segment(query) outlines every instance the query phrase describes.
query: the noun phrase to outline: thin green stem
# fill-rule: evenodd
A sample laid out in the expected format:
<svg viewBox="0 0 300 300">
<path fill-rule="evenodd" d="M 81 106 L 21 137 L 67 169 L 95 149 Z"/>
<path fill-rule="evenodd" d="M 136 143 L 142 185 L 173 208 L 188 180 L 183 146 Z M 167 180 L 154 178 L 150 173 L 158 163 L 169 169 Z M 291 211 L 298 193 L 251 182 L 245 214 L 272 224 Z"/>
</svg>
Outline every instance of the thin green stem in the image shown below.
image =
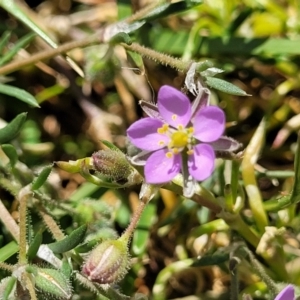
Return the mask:
<svg viewBox="0 0 300 300">
<path fill-rule="evenodd" d="M 122 45 L 125 49 L 138 53 L 143 56 L 160 63 L 171 67 L 180 71 L 186 72 L 191 64 L 190 60 L 189 62 L 185 62 L 180 59 L 161 53 L 146 47 L 140 45 L 136 43 L 131 43 L 133 44 L 129 45 L 122 43 Z"/>
<path fill-rule="evenodd" d="M 241 165 L 242 173 L 243 180 L 245 187 L 249 200 L 249 205 L 252 211 L 253 217 L 260 232 L 262 233 L 265 231 L 265 227 L 268 226 L 268 218 L 263 206 L 262 197 L 256 181 L 254 166 L 258 158 L 264 143 L 266 127 L 266 121 L 262 120 L 260 124 L 254 134 L 248 146 L 245 151 L 243 160 Z"/>
<path fill-rule="evenodd" d="M 52 217 L 46 212 L 44 208 L 40 206 L 39 210 L 39 214 L 40 214 L 44 222 L 48 229 L 56 240 L 58 241 L 63 239 L 65 236 L 64 234 Z"/>
<path fill-rule="evenodd" d="M 271 299 L 275 299 L 274 298 L 279 291 L 278 288 L 273 280 L 269 277 L 264 269 L 258 261 L 250 250 L 246 247 L 244 247 L 244 249 L 248 255 L 250 259 L 251 263 L 253 267 L 258 273 L 261 277 L 268 287 L 270 291 L 271 297 Z"/>
<path fill-rule="evenodd" d="M 24 273 L 25 281 L 26 287 L 29 292 L 31 299 L 32 300 L 37 300 L 37 297 L 35 292 L 35 288 L 33 283 L 31 279 L 29 274 L 28 273 Z"/>
<path fill-rule="evenodd" d="M 13 272 L 14 270 L 14 266 L 7 264 L 3 262 L 0 262 L 0 269 L 7 270 L 5 271 Z"/>
<path fill-rule="evenodd" d="M 82 40 L 69 42 L 59 46 L 57 48 L 53 49 L 45 50 L 33 55 L 27 59 L 18 61 L 14 61 L 0 68 L 0 75 L 4 75 L 10 73 L 11 73 L 24 67 L 27 66 L 37 63 L 43 60 L 48 59 L 61 54 L 80 47 L 85 47 L 96 43 L 100 43 L 102 35 L 101 34 L 94 35 Z"/>
<path fill-rule="evenodd" d="M 231 274 L 231 285 L 230 290 L 231 288 L 230 300 L 238 300 L 239 298 L 239 279 L 237 267 L 239 263 L 239 259 L 237 257 L 233 257 L 230 259 L 229 266 Z"/>
<path fill-rule="evenodd" d="M 18 196 L 19 204 L 19 224 L 20 228 L 19 247 L 19 263 L 20 265 L 28 263 L 27 262 L 26 252 L 27 244 L 26 238 L 27 224 L 26 226 L 27 220 L 27 203 L 28 199 L 32 194 L 32 193 L 28 186 L 27 186 L 21 190 Z"/>
<path fill-rule="evenodd" d="M 19 227 L 9 212 L 4 205 L 0 199 L 0 219 L 5 226 L 8 231 L 10 232 L 14 239 L 18 242 L 19 240 L 20 231 Z"/>
<path fill-rule="evenodd" d="M 138 207 L 135 211 L 132 217 L 131 221 L 129 225 L 125 231 L 122 235 L 121 238 L 128 241 L 131 237 L 137 225 L 144 210 L 146 206 L 153 196 L 153 190 L 152 186 L 149 185 L 148 187 L 150 188 L 144 190 L 147 192 L 143 193 L 143 194 L 140 200 L 139 206 Z"/>
<path fill-rule="evenodd" d="M 192 200 L 202 206 L 204 206 L 208 208 L 212 211 L 216 213 L 220 213 L 222 209 L 215 198 L 212 193 L 211 193 L 205 189 L 203 187 L 199 186 L 200 190 L 191 197 L 191 201 Z M 183 193 L 182 186 L 182 181 L 181 179 L 175 182 L 176 184 L 172 183 L 168 183 L 161 188 L 164 188 L 174 192 L 180 195 L 184 194 Z M 177 178 L 173 179 L 176 180 L 176 179 Z"/>
</svg>

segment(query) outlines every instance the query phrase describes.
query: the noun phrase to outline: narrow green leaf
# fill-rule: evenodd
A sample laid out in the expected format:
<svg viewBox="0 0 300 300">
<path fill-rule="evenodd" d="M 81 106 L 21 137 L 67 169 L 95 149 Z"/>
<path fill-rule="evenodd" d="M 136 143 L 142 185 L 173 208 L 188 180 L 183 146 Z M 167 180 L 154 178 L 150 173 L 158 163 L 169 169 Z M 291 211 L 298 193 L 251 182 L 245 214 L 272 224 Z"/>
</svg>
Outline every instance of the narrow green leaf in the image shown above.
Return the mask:
<svg viewBox="0 0 300 300">
<path fill-rule="evenodd" d="M 151 21 L 163 18 L 173 14 L 179 13 L 192 8 L 199 5 L 204 1 L 201 0 L 191 0 L 187 1 L 181 1 L 173 3 L 164 3 L 154 8 L 150 13 L 145 16 L 142 20 Z"/>
<path fill-rule="evenodd" d="M 14 299 L 10 297 L 14 296 L 12 295 L 11 295 L 14 288 L 15 288 L 15 283 L 16 285 L 17 278 L 13 276 L 9 276 L 11 277 L 7 277 L 1 280 L 0 284 L 1 300 L 5 300 Z"/>
<path fill-rule="evenodd" d="M 57 43 L 50 37 L 48 33 L 43 30 L 39 25 L 39 24 L 34 21 L 32 17 L 29 16 L 27 12 L 26 13 L 27 8 L 20 3 L 19 1 L 11 0 L 0 0 L 0 7 L 1 7 L 16 18 L 22 22 L 29 28 L 38 35 L 44 40 L 53 48 L 57 48 Z M 80 76 L 85 77 L 82 75 L 84 75 L 82 70 L 70 57 L 66 56 L 65 55 L 66 60 L 69 64 Z"/>
<path fill-rule="evenodd" d="M 62 240 L 47 245 L 54 253 L 63 253 L 71 250 L 77 246 L 77 245 L 83 241 L 87 229 L 87 225 L 82 225 L 71 233 L 71 234 Z"/>
<path fill-rule="evenodd" d="M 14 241 L 11 242 L 7 244 L 3 247 L 0 250 L 0 262 L 3 262 L 10 257 L 15 254 L 19 251 L 19 247 L 17 243 Z"/>
<path fill-rule="evenodd" d="M 40 107 L 36 100 L 31 94 L 24 90 L 16 87 L 4 84 L 0 84 L 0 93 L 13 97 L 17 98 L 17 99 L 26 103 L 34 107 Z"/>
<path fill-rule="evenodd" d="M 32 20 L 27 14 L 24 7 L 17 1 L 11 0 L 6 0 L 4 1 L 0 1 L 0 6 L 9 13 L 22 22 L 33 31 L 35 32 L 42 38 L 50 45 L 54 48 L 57 46 L 55 42 L 50 38 L 46 32 L 39 27 L 37 23 Z"/>
<path fill-rule="evenodd" d="M 39 230 L 34 237 L 32 241 L 29 246 L 27 253 L 27 257 L 30 261 L 35 258 L 40 246 L 42 243 L 42 234 L 43 230 Z"/>
<path fill-rule="evenodd" d="M 291 203 L 299 203 L 300 201 L 300 132 L 298 135 L 297 147 L 296 152 L 294 165 L 295 173 L 294 185 L 292 194 L 291 199 L 290 198 Z"/>
<path fill-rule="evenodd" d="M 22 113 L 18 115 L 10 122 L 4 128 L 0 129 L 0 144 L 3 144 L 8 142 L 13 139 L 18 135 L 20 130 L 26 119 L 27 115 L 27 113 Z"/>
<path fill-rule="evenodd" d="M 30 33 L 26 35 L 18 40 L 12 48 L 0 58 L 0 66 L 3 65 L 11 60 L 19 51 L 21 49 L 27 46 L 30 42 L 36 35 L 34 33 Z"/>
<path fill-rule="evenodd" d="M 38 176 L 38 177 L 35 178 L 32 184 L 31 190 L 36 190 L 40 188 L 46 181 L 52 170 L 53 164 L 49 165 L 44 168 L 43 169 Z"/>
<path fill-rule="evenodd" d="M 215 265 L 219 265 L 222 263 L 228 262 L 229 258 L 229 253 L 218 253 L 220 254 L 216 254 L 204 256 L 192 264 L 192 267 L 207 266 Z"/>
<path fill-rule="evenodd" d="M 234 95 L 243 96 L 251 96 L 238 87 L 228 82 L 218 78 L 212 77 L 207 77 L 206 76 L 205 81 L 209 87 L 211 87 L 223 92 Z"/>
<path fill-rule="evenodd" d="M 3 33 L 0 40 L 0 54 L 1 54 L 4 48 L 7 44 L 11 35 L 11 32 L 9 31 L 7 31 Z"/>
<path fill-rule="evenodd" d="M 10 144 L 2 144 L 1 147 L 6 156 L 9 158 L 11 166 L 14 167 L 18 160 L 18 155 L 16 149 Z"/>
</svg>

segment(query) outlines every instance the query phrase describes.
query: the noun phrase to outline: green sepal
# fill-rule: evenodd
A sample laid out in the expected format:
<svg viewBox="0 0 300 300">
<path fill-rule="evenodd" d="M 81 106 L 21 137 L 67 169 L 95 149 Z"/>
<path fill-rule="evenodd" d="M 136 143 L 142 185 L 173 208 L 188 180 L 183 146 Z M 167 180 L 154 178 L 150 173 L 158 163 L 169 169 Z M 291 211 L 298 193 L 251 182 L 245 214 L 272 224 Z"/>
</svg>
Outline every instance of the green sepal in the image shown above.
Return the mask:
<svg viewBox="0 0 300 300">
<path fill-rule="evenodd" d="M 26 119 L 27 115 L 27 113 L 22 113 L 18 115 L 10 122 L 4 128 L 0 129 L 0 144 L 3 144 L 8 142 L 13 139 L 18 135 L 20 130 Z"/>
<path fill-rule="evenodd" d="M 54 269 L 46 268 L 35 268 L 34 279 L 36 288 L 40 291 L 46 293 L 48 293 L 54 296 L 65 299 L 69 299 L 72 295 L 72 291 L 71 286 L 69 281 L 64 275 L 62 272 Z"/>
<path fill-rule="evenodd" d="M 36 190 L 40 188 L 46 181 L 50 174 L 52 170 L 53 164 L 46 166 L 34 180 L 33 179 L 31 190 Z"/>
<path fill-rule="evenodd" d="M 11 295 L 13 291 L 16 286 L 16 284 L 17 278 L 13 276 L 9 276 L 11 277 L 7 277 L 1 280 L 0 285 L 0 294 L 1 300 L 4 300 L 15 299 L 10 297 L 13 295 Z"/>
<path fill-rule="evenodd" d="M 27 257 L 30 261 L 35 258 L 40 246 L 42 243 L 42 236 L 43 230 L 39 230 L 34 237 L 29 246 L 27 253 Z"/>
<path fill-rule="evenodd" d="M 16 164 L 18 160 L 18 155 L 16 150 L 15 147 L 10 144 L 2 144 L 1 147 L 6 156 L 9 158 L 11 167 L 14 167 Z"/>
<path fill-rule="evenodd" d="M 48 245 L 49 248 L 55 253 L 63 253 L 69 251 L 73 249 L 79 244 L 82 242 L 85 236 L 87 228 L 87 225 L 82 225 L 71 233 L 71 234 L 62 240 L 49 244 Z"/>
<path fill-rule="evenodd" d="M 251 96 L 238 87 L 224 80 L 217 78 L 208 76 L 204 79 L 207 85 L 210 87 L 226 93 L 229 94 L 240 96 Z"/>
</svg>

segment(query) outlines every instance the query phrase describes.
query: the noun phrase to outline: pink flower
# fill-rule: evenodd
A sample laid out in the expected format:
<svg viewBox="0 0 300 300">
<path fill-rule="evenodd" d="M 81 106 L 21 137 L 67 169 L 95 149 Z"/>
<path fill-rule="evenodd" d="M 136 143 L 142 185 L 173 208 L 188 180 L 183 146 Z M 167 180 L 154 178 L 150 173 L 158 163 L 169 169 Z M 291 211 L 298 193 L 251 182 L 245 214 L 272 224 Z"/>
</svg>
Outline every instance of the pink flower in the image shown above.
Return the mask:
<svg viewBox="0 0 300 300">
<path fill-rule="evenodd" d="M 239 144 L 231 139 L 222 136 L 225 129 L 225 116 L 223 111 L 219 108 L 215 106 L 207 106 L 209 93 L 207 89 L 203 89 L 204 92 L 198 97 L 192 106 L 186 95 L 170 86 L 162 86 L 158 93 L 158 98 L 157 107 L 151 104 L 144 104 L 143 110 L 151 117 L 144 118 L 132 124 L 127 131 L 130 142 L 135 146 L 143 151 L 133 158 L 133 162 L 145 166 L 144 170 L 146 182 L 150 184 L 163 184 L 171 181 L 177 174 L 182 173 L 184 180 L 184 196 L 189 197 L 193 195 L 196 182 L 205 180 L 214 172 L 215 150 L 221 151 L 228 150 L 232 151 L 237 149 Z"/>
<path fill-rule="evenodd" d="M 287 285 L 276 297 L 274 300 L 295 300 L 295 294 L 294 287 L 291 285 Z"/>
</svg>

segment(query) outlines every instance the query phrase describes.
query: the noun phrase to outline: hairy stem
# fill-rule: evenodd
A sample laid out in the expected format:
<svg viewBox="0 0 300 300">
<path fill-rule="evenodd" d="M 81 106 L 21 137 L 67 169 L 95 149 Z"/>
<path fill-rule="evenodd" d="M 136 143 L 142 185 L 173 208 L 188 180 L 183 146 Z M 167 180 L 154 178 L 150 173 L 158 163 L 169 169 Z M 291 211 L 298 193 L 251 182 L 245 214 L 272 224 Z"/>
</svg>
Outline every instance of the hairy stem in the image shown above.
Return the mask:
<svg viewBox="0 0 300 300">
<path fill-rule="evenodd" d="M 122 45 L 125 49 L 138 53 L 144 57 L 145 57 L 160 63 L 171 67 L 180 71 L 186 72 L 190 66 L 191 62 L 185 62 L 177 58 L 161 53 L 146 47 L 142 46 L 141 45 L 137 43 L 133 43 L 130 45 L 122 43 Z"/>
<path fill-rule="evenodd" d="M 27 228 L 27 224 L 26 226 L 27 220 L 27 204 L 28 198 L 33 194 L 27 185 L 25 188 L 21 189 L 21 190 L 18 196 L 19 204 L 19 224 L 20 228 L 19 241 L 19 264 L 26 264 L 27 262 L 26 252 L 27 244 L 26 238 Z"/>
<path fill-rule="evenodd" d="M 52 217 L 46 212 L 44 208 L 40 207 L 39 209 L 39 213 L 41 216 L 48 229 L 56 240 L 62 240 L 65 236 L 64 234 Z"/>
</svg>

